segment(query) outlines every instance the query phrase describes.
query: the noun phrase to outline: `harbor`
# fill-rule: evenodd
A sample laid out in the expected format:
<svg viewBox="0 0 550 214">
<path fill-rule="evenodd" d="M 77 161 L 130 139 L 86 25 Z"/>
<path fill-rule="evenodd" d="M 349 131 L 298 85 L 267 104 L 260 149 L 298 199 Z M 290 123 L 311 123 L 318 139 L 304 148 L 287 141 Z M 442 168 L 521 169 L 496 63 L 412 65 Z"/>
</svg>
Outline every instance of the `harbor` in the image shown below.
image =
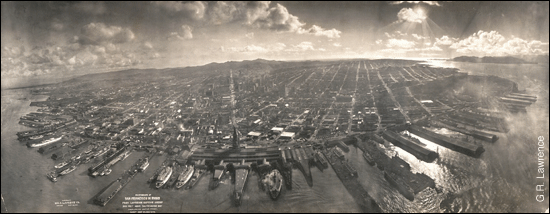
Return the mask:
<svg viewBox="0 0 550 214">
<path fill-rule="evenodd" d="M 485 124 L 475 123 L 462 113 L 454 119 L 448 120 L 443 117 L 434 117 L 427 120 L 413 120 L 412 125 L 402 121 L 396 124 L 387 120 L 377 131 L 344 133 L 323 136 L 325 129 L 316 129 L 308 139 L 297 136 L 293 139 L 267 140 L 270 136 L 283 135 L 269 129 L 258 136 L 256 132 L 247 132 L 257 119 L 241 123 L 237 128 L 220 126 L 214 129 L 209 126 L 198 125 L 195 130 L 174 128 L 174 123 L 146 117 L 138 120 L 125 117 L 121 119 L 108 118 L 114 122 L 92 122 L 89 127 L 81 125 L 60 128 L 51 132 L 25 130 L 25 128 L 44 129 L 22 126 L 12 135 L 15 145 L 22 147 L 32 158 L 47 160 L 41 168 L 41 178 L 54 188 L 70 186 L 81 198 L 87 196 L 91 203 L 110 210 L 120 209 L 120 205 L 125 196 L 149 192 L 164 199 L 164 203 L 173 203 L 170 211 L 199 209 L 198 205 L 178 206 L 184 203 L 213 204 L 208 210 L 221 212 L 225 210 L 235 212 L 263 204 L 273 210 L 296 211 L 335 211 L 347 209 L 357 212 L 385 212 L 393 209 L 386 200 L 395 200 L 404 204 L 397 211 L 416 206 L 428 197 L 439 200 L 442 196 L 441 190 L 451 188 L 440 184 L 446 177 L 433 172 L 443 171 L 453 174 L 465 172 L 463 165 L 473 165 L 476 171 L 462 177 L 478 182 L 487 176 L 484 163 L 495 156 L 491 150 L 500 150 L 500 142 L 509 142 L 502 132 L 494 132 L 489 129 L 507 130 L 505 126 L 493 126 L 488 129 L 471 129 Z M 310 126 L 286 125 L 293 122 L 285 118 L 283 122 L 268 125 L 306 137 Z M 319 118 L 319 124 L 345 122 L 345 111 L 333 117 L 334 112 L 330 112 L 325 119 Z M 95 185 L 87 190 L 75 185 L 77 178 Z M 253 167 L 271 165 L 272 171 L 265 173 L 256 172 Z M 499 121 L 498 116 L 480 116 L 483 123 Z M 437 129 L 441 125 L 435 121 L 451 121 L 446 124 L 451 131 Z M 291 114 L 297 120 L 306 119 L 301 111 L 296 111 L 301 114 Z M 117 127 L 126 130 L 109 137 Z M 316 204 L 315 208 L 300 203 L 305 201 Z M 341 198 L 346 201 L 340 204 L 330 203 Z M 339 125 L 334 125 L 331 129 L 345 130 Z M 325 114 L 318 111 L 310 111 L 309 114 Z M 177 202 L 168 202 L 168 198 L 177 198 Z M 129 169 L 137 170 L 133 178 Z M 25 144 L 40 146 L 25 148 Z M 400 111 L 391 109 L 391 115 Z M 247 164 L 246 170 L 238 167 Z M 189 117 L 184 121 L 196 121 Z M 287 133 L 281 137 L 293 136 Z M 214 135 L 219 130 L 222 134 Z M 475 165 L 477 159 L 481 164 Z"/>
</svg>

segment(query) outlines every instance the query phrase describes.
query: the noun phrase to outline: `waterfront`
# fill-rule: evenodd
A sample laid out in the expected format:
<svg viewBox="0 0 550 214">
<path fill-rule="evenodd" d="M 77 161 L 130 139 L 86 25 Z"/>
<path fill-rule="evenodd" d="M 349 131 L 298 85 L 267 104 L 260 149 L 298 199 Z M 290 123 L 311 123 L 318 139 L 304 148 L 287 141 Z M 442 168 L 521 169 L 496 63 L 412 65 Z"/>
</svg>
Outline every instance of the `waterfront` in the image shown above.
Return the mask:
<svg viewBox="0 0 550 214">
<path fill-rule="evenodd" d="M 273 201 L 263 192 L 259 190 L 255 173 L 250 176 L 241 207 L 233 207 L 230 201 L 231 185 L 227 179 L 215 190 L 208 190 L 208 180 L 212 174 L 206 174 L 192 190 L 158 189 L 149 188 L 146 181 L 164 160 L 166 156 L 155 156 L 145 173 L 139 174 L 104 208 L 92 205 L 91 200 L 93 196 L 115 179 L 123 171 L 142 156 L 142 152 L 136 152 L 128 158 L 113 167 L 113 175 L 91 179 L 86 173 L 87 167 L 81 166 L 75 172 L 63 177 L 55 184 L 45 178 L 45 173 L 55 165 L 52 160 L 23 145 L 17 141 L 15 133 L 30 129 L 17 124 L 19 117 L 30 112 L 35 112 L 38 108 L 29 106 L 31 101 L 44 101 L 46 96 L 29 96 L 26 89 L 2 90 L 2 195 L 8 212 L 127 212 L 122 206 L 125 197 L 148 193 L 161 198 L 163 206 L 159 211 L 168 212 L 360 212 L 359 207 L 331 169 L 321 172 L 312 166 L 313 188 L 309 187 L 301 173 L 296 168 L 293 172 L 293 190 L 284 190 L 278 201 Z M 422 162 L 398 147 L 392 147 L 388 154 L 392 155 L 396 152 L 410 164 L 413 172 L 422 172 L 435 180 L 437 186 L 441 188 L 441 193 L 428 189 L 416 195 L 415 200 L 411 202 L 402 197 L 383 177 L 383 173 L 376 168 L 369 166 L 363 158 L 361 151 L 353 147 L 346 155 L 358 171 L 360 182 L 385 212 L 543 212 L 547 205 L 536 202 L 536 153 L 537 147 L 536 140 L 539 135 L 548 138 L 548 67 L 536 65 L 505 65 L 492 64 L 462 65 L 455 66 L 472 75 L 486 74 L 502 76 L 518 83 L 520 88 L 538 97 L 537 102 L 527 108 L 527 112 L 507 116 L 507 121 L 511 126 L 510 132 L 497 134 L 500 139 L 495 143 L 482 142 L 486 152 L 476 159 L 428 142 L 428 147 L 439 152 L 439 159 L 431 163 Z M 56 207 L 55 202 L 70 200 L 81 202 L 77 207 Z M 528 67 L 525 75 L 516 75 L 518 70 L 522 70 L 523 66 Z M 449 201 L 448 205 L 440 206 L 442 201 Z M 548 172 L 545 172 L 546 184 L 548 184 Z M 24 96 L 28 100 L 18 100 Z M 548 146 L 544 150 L 548 155 Z"/>
<path fill-rule="evenodd" d="M 311 171 L 314 178 L 314 185 L 311 189 L 298 169 L 293 169 L 293 190 L 284 189 L 277 201 L 272 201 L 267 194 L 259 189 L 258 176 L 254 173 L 249 176 L 241 207 L 234 207 L 229 197 L 233 188 L 228 178 L 215 190 L 208 190 L 209 179 L 213 175 L 209 173 L 204 175 L 196 186 L 189 190 L 179 189 L 156 189 L 150 188 L 146 181 L 162 163 L 167 156 L 155 156 L 151 161 L 150 165 L 144 173 L 140 173 L 104 207 L 92 204 L 92 198 L 143 155 L 143 152 L 135 152 L 126 159 L 113 167 L 113 173 L 109 176 L 92 178 L 87 175 L 87 167 L 81 166 L 74 172 L 61 178 L 55 183 L 50 182 L 44 174 L 54 166 L 54 161 L 27 147 L 17 141 L 16 132 L 30 129 L 17 124 L 19 117 L 30 112 L 35 112 L 38 108 L 29 106 L 31 101 L 44 101 L 47 96 L 39 96 L 26 100 L 16 100 L 29 95 L 18 90 L 16 94 L 13 90 L 3 91 L 2 98 L 2 195 L 8 212 L 128 212 L 127 208 L 121 208 L 125 197 L 130 197 L 136 194 L 152 194 L 152 196 L 160 197 L 163 202 L 163 208 L 159 208 L 158 212 L 360 212 L 359 207 L 337 177 L 333 170 L 325 170 L 321 172 L 316 168 L 312 166 Z M 63 200 L 80 201 L 79 205 L 72 207 L 67 206 L 58 207 L 54 204 Z"/>
</svg>

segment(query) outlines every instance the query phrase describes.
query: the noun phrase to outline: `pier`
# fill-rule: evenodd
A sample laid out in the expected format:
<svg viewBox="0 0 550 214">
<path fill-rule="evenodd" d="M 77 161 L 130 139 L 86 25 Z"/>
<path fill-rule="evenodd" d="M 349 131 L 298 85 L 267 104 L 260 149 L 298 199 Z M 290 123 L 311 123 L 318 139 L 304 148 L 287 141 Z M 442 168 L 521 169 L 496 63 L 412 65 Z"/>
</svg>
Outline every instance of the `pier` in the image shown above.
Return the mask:
<svg viewBox="0 0 550 214">
<path fill-rule="evenodd" d="M 393 131 L 388 130 L 383 132 L 383 137 L 395 145 L 399 147 L 412 154 L 419 159 L 428 162 L 432 162 L 438 157 L 437 153 L 426 148 L 426 145 L 420 142 L 416 142 L 410 139 L 405 138 L 399 134 Z"/>
<path fill-rule="evenodd" d="M 441 135 L 425 129 L 421 127 L 416 125 L 411 125 L 408 130 L 412 133 L 426 139 L 430 141 L 448 148 L 455 151 L 474 157 L 478 157 L 485 151 L 482 145 L 478 145 L 458 139 L 454 139 L 446 136 Z"/>
<path fill-rule="evenodd" d="M 345 166 L 347 162 L 342 160 L 329 150 L 327 150 L 322 153 L 329 161 L 334 171 L 345 187 L 352 196 L 363 212 L 373 213 L 381 213 L 382 211 L 378 205 L 359 182 L 357 179 L 357 176 L 352 175 L 353 172 L 349 172 L 350 168 Z"/>
<path fill-rule="evenodd" d="M 399 191 L 404 196 L 411 201 L 415 199 L 408 193 L 416 194 L 428 187 L 435 189 L 435 181 L 427 175 L 420 173 L 412 173 L 410 170 L 410 165 L 405 161 L 397 156 L 389 157 L 380 150 L 374 142 L 364 135 L 359 137 L 357 147 L 364 152 L 368 152 L 373 158 L 376 163 L 377 168 L 385 173 L 386 180 Z M 394 178 L 395 182 L 390 178 Z"/>
</svg>

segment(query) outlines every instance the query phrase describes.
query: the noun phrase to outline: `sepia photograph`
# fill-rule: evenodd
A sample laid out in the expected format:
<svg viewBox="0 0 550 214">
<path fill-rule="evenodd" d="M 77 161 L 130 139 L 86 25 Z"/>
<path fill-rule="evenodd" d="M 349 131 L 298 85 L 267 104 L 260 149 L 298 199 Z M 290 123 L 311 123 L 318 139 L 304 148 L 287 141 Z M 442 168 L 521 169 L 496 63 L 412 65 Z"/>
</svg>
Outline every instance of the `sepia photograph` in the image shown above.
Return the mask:
<svg viewBox="0 0 550 214">
<path fill-rule="evenodd" d="M 543 1 L 233 1 L 163 1 L 129 2 L 1 1 L 1 213 L 396 213 L 549 213 L 549 194 L 549 1 Z"/>
</svg>

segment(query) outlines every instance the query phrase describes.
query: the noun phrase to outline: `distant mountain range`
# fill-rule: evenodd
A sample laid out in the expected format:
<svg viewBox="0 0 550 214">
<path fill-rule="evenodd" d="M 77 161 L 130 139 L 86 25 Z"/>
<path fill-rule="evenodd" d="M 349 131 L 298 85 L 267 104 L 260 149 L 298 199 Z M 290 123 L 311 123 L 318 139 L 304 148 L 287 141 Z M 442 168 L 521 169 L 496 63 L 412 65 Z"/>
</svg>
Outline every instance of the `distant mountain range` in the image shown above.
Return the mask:
<svg viewBox="0 0 550 214">
<path fill-rule="evenodd" d="M 231 70 L 237 74 L 244 74 L 250 77 L 259 77 L 273 71 L 280 70 L 284 72 L 286 68 L 297 67 L 306 68 L 331 63 L 338 60 L 316 60 L 294 61 L 280 61 L 260 59 L 254 59 L 256 60 L 230 61 L 222 63 L 210 63 L 205 65 L 184 67 L 157 69 L 153 68 L 143 69 L 137 69 L 139 68 L 107 72 L 94 73 L 72 76 L 65 76 L 65 78 L 58 78 L 47 81 L 43 80 L 45 76 L 36 77 L 37 81 L 28 81 L 33 78 L 28 77 L 10 80 L 8 84 L 2 81 L 2 89 L 25 87 L 29 87 L 47 84 L 55 84 L 66 80 L 75 81 L 102 81 L 106 80 L 115 81 L 124 81 L 145 80 L 154 78 L 183 77 L 209 76 L 218 74 Z"/>
<path fill-rule="evenodd" d="M 205 65 L 174 68 L 155 69 L 153 68 L 147 69 L 131 69 L 109 72 L 88 74 L 74 78 L 75 81 L 88 81 L 92 80 L 96 81 L 107 80 L 113 80 L 122 79 L 130 81 L 134 80 L 171 77 L 177 76 L 182 77 L 186 77 L 209 76 L 219 74 L 222 72 L 228 72 L 231 70 L 237 74 L 241 73 L 251 77 L 258 77 L 260 76 L 276 70 L 293 67 L 301 67 L 305 68 L 319 65 L 320 64 L 329 64 L 332 62 L 318 61 L 280 61 L 260 59 L 255 60 L 231 61 L 220 63 L 213 62 Z"/>
<path fill-rule="evenodd" d="M 496 57 L 488 56 L 484 57 L 466 56 L 462 56 L 453 58 L 449 61 L 469 62 L 474 63 L 487 63 L 510 64 L 549 64 L 549 54 L 544 55 L 524 55 L 508 56 Z"/>
</svg>

